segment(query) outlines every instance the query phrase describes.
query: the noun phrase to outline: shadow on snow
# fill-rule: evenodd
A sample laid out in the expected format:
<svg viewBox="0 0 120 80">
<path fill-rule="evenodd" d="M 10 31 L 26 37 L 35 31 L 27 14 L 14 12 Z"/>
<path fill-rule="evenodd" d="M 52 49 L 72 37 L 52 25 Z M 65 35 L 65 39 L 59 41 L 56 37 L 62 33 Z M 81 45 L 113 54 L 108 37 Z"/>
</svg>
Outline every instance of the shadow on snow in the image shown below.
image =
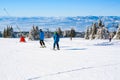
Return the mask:
<svg viewBox="0 0 120 80">
<path fill-rule="evenodd" d="M 88 48 L 68 48 L 70 49 L 65 49 L 68 50 L 86 50 Z"/>
<path fill-rule="evenodd" d="M 108 46 L 115 45 L 113 43 L 109 42 L 104 42 L 95 44 L 93 45 L 97 46 Z"/>
</svg>

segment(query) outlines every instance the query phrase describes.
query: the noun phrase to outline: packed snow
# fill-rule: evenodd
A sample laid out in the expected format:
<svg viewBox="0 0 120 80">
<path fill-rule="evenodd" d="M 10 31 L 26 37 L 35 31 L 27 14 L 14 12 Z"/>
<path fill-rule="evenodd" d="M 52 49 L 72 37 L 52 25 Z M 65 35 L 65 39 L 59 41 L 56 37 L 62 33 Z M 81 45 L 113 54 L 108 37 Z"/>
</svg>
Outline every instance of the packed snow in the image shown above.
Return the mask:
<svg viewBox="0 0 120 80">
<path fill-rule="evenodd" d="M 53 46 L 53 38 L 45 39 L 46 48 L 40 48 L 40 46 L 39 41 L 29 41 L 26 37 L 26 42 L 24 43 L 19 42 L 20 38 L 0 38 L 0 80 L 120 80 L 120 41 L 118 40 L 112 40 L 112 43 L 107 40 L 86 40 L 79 38 L 73 38 L 73 41 L 68 38 L 61 38 L 60 41 L 59 46 L 60 44 L 60 50 L 52 50 Z"/>
</svg>

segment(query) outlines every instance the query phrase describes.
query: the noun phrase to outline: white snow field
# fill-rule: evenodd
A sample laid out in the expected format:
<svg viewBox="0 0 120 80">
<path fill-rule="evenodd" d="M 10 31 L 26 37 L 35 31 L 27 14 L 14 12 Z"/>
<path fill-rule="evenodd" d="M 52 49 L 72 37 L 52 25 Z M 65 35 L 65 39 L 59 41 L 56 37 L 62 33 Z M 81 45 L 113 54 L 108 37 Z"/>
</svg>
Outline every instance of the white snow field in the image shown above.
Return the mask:
<svg viewBox="0 0 120 80">
<path fill-rule="evenodd" d="M 72 42 L 69 38 L 61 38 L 60 41 L 60 50 L 55 50 L 57 51 L 52 50 L 53 43 L 53 39 L 52 38 L 48 39 L 44 39 L 47 47 L 45 48 L 40 48 L 39 41 L 28 41 L 26 37 L 26 43 L 21 43 L 19 42 L 19 38 L 14 39 L 13 37 L 12 39 L 6 38 L 0 38 L 0 80 L 120 80 L 120 41 L 118 40 L 112 40 L 112 42 L 108 42 L 108 40 L 86 40 L 79 38 L 73 38 Z"/>
</svg>

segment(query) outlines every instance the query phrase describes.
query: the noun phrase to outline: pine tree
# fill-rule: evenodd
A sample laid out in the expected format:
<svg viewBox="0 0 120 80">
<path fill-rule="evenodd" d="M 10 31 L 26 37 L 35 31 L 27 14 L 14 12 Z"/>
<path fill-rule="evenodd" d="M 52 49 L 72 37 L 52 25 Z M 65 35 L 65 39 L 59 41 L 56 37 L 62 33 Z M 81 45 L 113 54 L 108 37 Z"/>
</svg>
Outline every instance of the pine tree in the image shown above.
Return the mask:
<svg viewBox="0 0 120 80">
<path fill-rule="evenodd" d="M 0 31 L 0 37 L 2 37 L 2 33 Z"/>
<path fill-rule="evenodd" d="M 76 33 L 74 28 L 71 28 L 70 33 L 70 38 L 72 41 L 72 37 L 75 37 Z"/>
<path fill-rule="evenodd" d="M 85 37 L 83 38 L 88 39 L 89 39 L 89 29 L 88 27 L 85 33 Z"/>
<path fill-rule="evenodd" d="M 10 30 L 10 37 L 13 38 L 14 36 L 14 31 L 11 25 Z"/>
<path fill-rule="evenodd" d="M 64 37 L 68 37 L 68 31 L 66 29 L 63 33 L 63 35 Z"/>
<path fill-rule="evenodd" d="M 101 27 L 102 27 L 102 21 L 100 19 L 98 22 L 98 26 Z"/>
<path fill-rule="evenodd" d="M 119 24 L 119 28 L 118 28 L 116 33 L 113 39 L 115 39 L 120 40 L 120 26 Z"/>
<path fill-rule="evenodd" d="M 7 36 L 7 31 L 4 27 L 3 36 L 5 39 Z"/>
<path fill-rule="evenodd" d="M 63 36 L 61 28 L 59 27 L 57 31 L 60 37 L 62 37 Z"/>
<path fill-rule="evenodd" d="M 37 25 L 35 28 L 34 34 L 35 38 L 34 36 L 35 39 L 33 40 L 38 40 L 39 38 L 39 30 Z"/>
<path fill-rule="evenodd" d="M 90 35 L 90 39 L 95 39 L 95 34 L 96 36 L 97 30 L 96 23 L 94 23 L 92 27 L 92 30 Z"/>
<path fill-rule="evenodd" d="M 29 32 L 29 40 L 39 40 L 39 29 L 37 25 L 35 28 L 34 24 L 32 28 Z"/>
</svg>

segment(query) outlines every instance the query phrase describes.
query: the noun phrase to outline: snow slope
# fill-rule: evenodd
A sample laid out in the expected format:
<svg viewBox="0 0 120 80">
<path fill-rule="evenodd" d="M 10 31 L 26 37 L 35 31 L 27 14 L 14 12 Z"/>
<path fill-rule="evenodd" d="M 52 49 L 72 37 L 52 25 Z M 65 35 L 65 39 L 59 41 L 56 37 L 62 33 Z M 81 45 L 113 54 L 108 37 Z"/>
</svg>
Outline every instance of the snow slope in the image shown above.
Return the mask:
<svg viewBox="0 0 120 80">
<path fill-rule="evenodd" d="M 20 43 L 18 39 L 0 38 L 0 80 L 120 80 L 120 41 L 115 40 L 111 42 L 108 42 L 108 40 L 86 40 L 78 38 L 74 38 L 72 41 L 68 38 L 61 38 L 60 43 L 60 49 L 62 50 L 56 51 L 52 50 L 53 39 L 46 39 L 45 41 L 47 48 L 40 48 L 39 41 L 28 41 L 26 38 L 27 42 L 25 43 Z"/>
</svg>

